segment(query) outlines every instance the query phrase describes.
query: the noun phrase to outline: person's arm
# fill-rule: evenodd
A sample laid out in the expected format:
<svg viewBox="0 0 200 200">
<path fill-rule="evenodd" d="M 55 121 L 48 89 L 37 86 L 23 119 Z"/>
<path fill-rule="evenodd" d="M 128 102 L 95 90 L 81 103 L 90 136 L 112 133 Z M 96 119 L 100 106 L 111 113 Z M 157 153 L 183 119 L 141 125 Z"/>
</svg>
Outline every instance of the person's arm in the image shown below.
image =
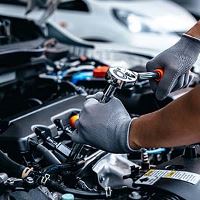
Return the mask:
<svg viewBox="0 0 200 200">
<path fill-rule="evenodd" d="M 148 147 L 166 147 L 183 145 L 200 142 L 200 85 L 197 88 L 160 110 L 156 112 L 142 116 L 132 121 L 129 115 L 119 99 L 113 97 L 109 102 L 104 104 L 99 102 L 102 97 L 103 93 L 98 93 L 91 97 L 85 102 L 78 121 L 76 125 L 77 130 L 71 136 L 73 141 L 77 143 L 89 144 L 99 149 L 102 149 L 109 152 L 120 153 L 125 153 L 132 152 L 137 146 Z M 159 67 L 162 67 L 164 71 L 164 75 L 159 83 L 151 80 L 150 84 L 158 99 L 164 99 L 169 93 L 182 87 L 186 87 L 191 80 L 191 77 L 189 71 L 198 58 L 200 51 L 200 22 L 199 22 L 191 29 L 173 46 L 163 52 L 147 63 L 147 71 L 153 71 Z"/>
<path fill-rule="evenodd" d="M 148 148 L 149 147 L 167 147 L 178 146 L 196 143 L 200 142 L 200 86 L 197 86 L 196 88 L 166 106 L 162 109 L 152 113 L 144 115 L 135 120 L 133 120 L 130 131 L 129 143 L 131 147 L 139 146 Z"/>
<path fill-rule="evenodd" d="M 200 19 L 190 30 L 185 33 L 187 34 L 198 39 L 200 39 Z"/>
</svg>

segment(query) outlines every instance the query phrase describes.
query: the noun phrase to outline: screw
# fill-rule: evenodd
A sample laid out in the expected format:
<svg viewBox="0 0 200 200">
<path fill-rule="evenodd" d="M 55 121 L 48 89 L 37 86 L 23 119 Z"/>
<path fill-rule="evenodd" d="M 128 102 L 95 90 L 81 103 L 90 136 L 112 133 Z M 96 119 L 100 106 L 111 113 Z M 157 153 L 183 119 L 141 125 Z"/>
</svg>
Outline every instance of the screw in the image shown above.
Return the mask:
<svg viewBox="0 0 200 200">
<path fill-rule="evenodd" d="M 142 154 L 141 155 L 141 159 L 142 161 L 141 166 L 143 170 L 148 169 L 149 169 L 150 166 L 148 153 L 147 152 L 145 148 L 142 148 L 141 150 Z"/>
</svg>

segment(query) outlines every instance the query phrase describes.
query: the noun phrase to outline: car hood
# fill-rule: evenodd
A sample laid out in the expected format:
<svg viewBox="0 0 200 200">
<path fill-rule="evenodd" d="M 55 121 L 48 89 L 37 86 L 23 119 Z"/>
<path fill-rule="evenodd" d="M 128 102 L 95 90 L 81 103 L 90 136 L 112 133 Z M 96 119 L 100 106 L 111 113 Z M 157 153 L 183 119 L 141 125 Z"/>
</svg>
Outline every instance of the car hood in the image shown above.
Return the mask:
<svg viewBox="0 0 200 200">
<path fill-rule="evenodd" d="M 155 21 L 155 23 L 159 25 L 160 28 L 166 31 L 173 32 L 184 32 L 186 31 L 193 26 L 196 21 L 194 17 L 187 11 L 176 3 L 165 0 L 84 0 L 90 4 L 94 10 L 98 7 L 102 7 L 102 10 L 106 8 L 111 10 L 114 9 L 118 9 L 130 11 L 141 17 L 148 18 Z"/>
</svg>

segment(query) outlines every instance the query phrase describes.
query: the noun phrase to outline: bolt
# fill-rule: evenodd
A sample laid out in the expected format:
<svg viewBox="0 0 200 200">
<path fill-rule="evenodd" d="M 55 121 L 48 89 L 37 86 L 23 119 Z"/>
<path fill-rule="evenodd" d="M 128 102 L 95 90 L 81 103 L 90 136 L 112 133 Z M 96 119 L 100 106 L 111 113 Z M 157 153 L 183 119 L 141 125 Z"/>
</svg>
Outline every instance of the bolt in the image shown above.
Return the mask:
<svg viewBox="0 0 200 200">
<path fill-rule="evenodd" d="M 149 169 L 150 166 L 148 152 L 147 154 L 146 149 L 142 148 L 141 151 L 142 151 L 141 158 L 142 161 L 141 166 L 143 170 Z"/>
<path fill-rule="evenodd" d="M 101 183 L 106 179 L 102 176 L 99 177 L 99 182 Z"/>
<path fill-rule="evenodd" d="M 33 178 L 31 177 L 26 177 L 26 182 L 30 184 L 33 184 L 34 182 Z"/>
<path fill-rule="evenodd" d="M 138 192 L 134 191 L 129 195 L 129 198 L 134 200 L 138 200 L 142 199 L 142 197 Z"/>
</svg>

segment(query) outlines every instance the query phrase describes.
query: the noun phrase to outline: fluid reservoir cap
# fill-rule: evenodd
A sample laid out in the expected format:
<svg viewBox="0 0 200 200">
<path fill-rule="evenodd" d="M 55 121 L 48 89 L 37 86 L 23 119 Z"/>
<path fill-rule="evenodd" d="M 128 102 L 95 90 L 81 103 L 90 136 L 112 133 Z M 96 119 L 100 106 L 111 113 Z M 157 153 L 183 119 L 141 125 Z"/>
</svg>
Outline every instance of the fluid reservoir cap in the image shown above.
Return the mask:
<svg viewBox="0 0 200 200">
<path fill-rule="evenodd" d="M 62 196 L 61 200 L 74 200 L 75 199 L 73 194 L 68 193 L 63 195 Z"/>
<path fill-rule="evenodd" d="M 93 76 L 96 78 L 105 78 L 107 72 L 109 68 L 108 66 L 99 66 L 95 68 L 94 68 L 93 72 Z"/>
<path fill-rule="evenodd" d="M 71 80 L 72 82 L 72 83 L 76 84 L 80 81 L 82 81 L 89 80 L 93 78 L 93 74 L 92 71 L 90 72 L 83 72 L 77 73 L 73 75 Z"/>
</svg>

